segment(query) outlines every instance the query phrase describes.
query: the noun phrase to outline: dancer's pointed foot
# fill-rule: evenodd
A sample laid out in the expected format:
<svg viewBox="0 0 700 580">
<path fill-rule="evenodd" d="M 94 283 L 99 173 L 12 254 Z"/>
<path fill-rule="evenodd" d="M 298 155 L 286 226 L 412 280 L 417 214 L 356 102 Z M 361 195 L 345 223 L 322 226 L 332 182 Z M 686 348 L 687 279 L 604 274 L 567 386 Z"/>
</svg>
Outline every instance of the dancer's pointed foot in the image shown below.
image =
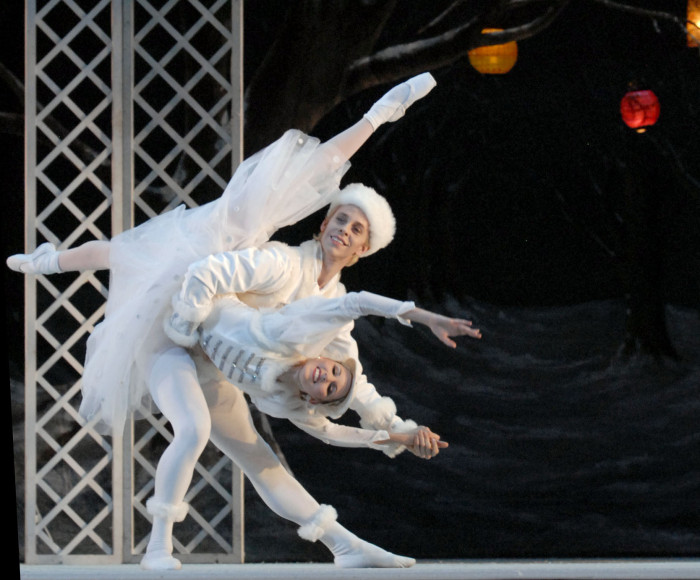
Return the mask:
<svg viewBox="0 0 700 580">
<path fill-rule="evenodd" d="M 347 552 L 334 557 L 335 566 L 342 568 L 407 568 L 412 566 L 417 562 L 413 558 L 397 555 L 389 552 L 377 546 L 358 539 L 360 541 L 353 541 Z"/>
<path fill-rule="evenodd" d="M 427 95 L 436 85 L 434 77 L 429 73 L 422 73 L 394 87 L 375 103 L 364 116 L 372 125 L 375 130 L 385 122 L 393 122 L 403 117 L 406 111 L 413 103 Z"/>
<path fill-rule="evenodd" d="M 61 272 L 58 262 L 59 251 L 58 253 L 53 244 L 47 242 L 42 244 L 31 254 L 16 254 L 9 257 L 6 261 L 7 266 L 12 270 L 26 274 L 53 274 Z"/>
<path fill-rule="evenodd" d="M 160 550 L 156 550 L 146 553 L 142 559 L 140 565 L 142 569 L 151 570 L 177 570 L 181 569 L 181 563 L 177 558 L 173 557 L 171 553 L 164 549 Z"/>
</svg>

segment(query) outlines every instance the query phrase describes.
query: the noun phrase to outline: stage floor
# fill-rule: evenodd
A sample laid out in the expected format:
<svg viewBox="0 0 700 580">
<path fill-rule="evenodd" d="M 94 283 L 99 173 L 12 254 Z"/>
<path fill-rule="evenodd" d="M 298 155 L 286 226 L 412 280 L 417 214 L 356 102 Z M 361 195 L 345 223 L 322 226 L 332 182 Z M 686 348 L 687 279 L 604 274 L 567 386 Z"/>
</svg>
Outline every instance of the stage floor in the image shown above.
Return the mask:
<svg viewBox="0 0 700 580">
<path fill-rule="evenodd" d="M 127 580 L 131 579 L 206 580 L 325 580 L 329 579 L 348 580 L 398 579 L 407 580 L 520 580 L 524 579 L 541 580 L 588 579 L 611 580 L 649 579 L 653 580 L 700 579 L 700 560 L 681 560 L 585 561 L 419 561 L 414 567 L 406 569 L 339 569 L 327 563 L 268 564 L 185 564 L 181 570 L 162 572 L 141 570 L 138 565 L 95 566 L 43 565 L 20 565 L 21 580 Z"/>
</svg>

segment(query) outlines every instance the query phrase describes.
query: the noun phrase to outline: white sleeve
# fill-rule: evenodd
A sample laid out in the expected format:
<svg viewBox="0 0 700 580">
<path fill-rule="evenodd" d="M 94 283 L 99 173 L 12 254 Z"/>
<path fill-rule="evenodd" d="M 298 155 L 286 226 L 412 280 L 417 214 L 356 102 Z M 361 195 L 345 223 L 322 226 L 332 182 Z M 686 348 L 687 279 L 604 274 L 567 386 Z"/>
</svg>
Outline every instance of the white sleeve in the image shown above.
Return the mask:
<svg viewBox="0 0 700 580">
<path fill-rule="evenodd" d="M 285 283 L 290 267 L 290 257 L 283 250 L 282 244 L 271 244 L 262 248 L 254 248 L 211 255 L 190 265 L 180 290 L 173 300 L 174 311 L 181 318 L 190 322 L 198 323 L 204 320 L 210 312 L 214 296 L 222 294 L 242 293 L 252 291 L 271 294 Z"/>
<path fill-rule="evenodd" d="M 410 324 L 399 317 L 415 307 L 413 302 L 402 302 L 366 292 L 359 292 L 333 297 L 311 296 L 297 300 L 274 312 L 266 313 L 263 323 L 263 329 L 270 340 L 278 344 L 282 344 L 304 356 L 319 356 L 327 344 L 331 343 L 338 334 L 343 332 L 343 327 L 352 323 L 358 316 L 375 315 L 399 319 L 403 324 Z"/>
<path fill-rule="evenodd" d="M 375 430 L 384 430 L 399 433 L 411 432 L 417 428 L 417 424 L 412 420 L 405 420 L 398 416 L 395 402 L 389 397 L 380 395 L 364 374 L 358 356 L 357 344 L 351 335 L 352 326 L 347 326 L 328 346 L 324 354 L 331 358 L 342 357 L 346 358 L 353 357 L 358 362 L 356 383 L 353 399 L 349 407 L 360 416 L 360 424 L 364 429 Z M 405 450 L 405 446 L 393 442 L 379 447 L 388 457 L 394 457 Z"/>
<path fill-rule="evenodd" d="M 335 446 L 355 448 L 365 447 L 382 450 L 387 446 L 384 444 L 378 444 L 377 441 L 386 441 L 390 438 L 387 430 L 374 430 L 364 429 L 342 425 L 331 421 L 324 417 L 317 417 L 316 419 L 302 420 L 290 419 L 291 422 L 300 429 L 326 443 Z"/>
<path fill-rule="evenodd" d="M 411 301 L 400 301 L 365 291 L 357 293 L 350 293 L 347 295 L 348 301 L 352 301 L 357 313 L 355 317 L 371 315 L 381 316 L 387 318 L 396 318 L 403 324 L 410 326 L 410 321 L 402 316 L 411 310 L 415 309 L 415 303 Z"/>
</svg>

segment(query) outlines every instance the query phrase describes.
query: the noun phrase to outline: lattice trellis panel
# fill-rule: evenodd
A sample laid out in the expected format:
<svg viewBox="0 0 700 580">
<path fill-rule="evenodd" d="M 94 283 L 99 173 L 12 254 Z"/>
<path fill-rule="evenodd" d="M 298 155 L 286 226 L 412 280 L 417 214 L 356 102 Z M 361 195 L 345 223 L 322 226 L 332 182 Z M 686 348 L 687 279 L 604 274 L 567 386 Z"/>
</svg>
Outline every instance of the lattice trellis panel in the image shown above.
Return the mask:
<svg viewBox="0 0 700 580">
<path fill-rule="evenodd" d="M 241 154 L 241 51 L 242 1 L 225 0 L 27 0 L 26 119 L 27 210 L 26 244 L 28 251 L 47 240 L 64 249 L 92 239 L 107 239 L 122 230 L 182 203 L 192 207 L 219 196 Z M 26 346 L 25 559 L 26 563 L 137 562 L 146 547 L 150 525 L 144 502 L 152 493 L 155 464 L 171 436 L 163 417 L 147 414 L 147 419 L 133 423 L 123 436 L 104 437 L 77 415 L 86 338 L 103 315 L 108 279 L 106 271 L 26 277 Z M 241 473 L 210 447 L 202 457 L 186 500 L 191 503 L 190 525 L 176 525 L 175 549 L 184 561 L 243 561 Z"/>
</svg>

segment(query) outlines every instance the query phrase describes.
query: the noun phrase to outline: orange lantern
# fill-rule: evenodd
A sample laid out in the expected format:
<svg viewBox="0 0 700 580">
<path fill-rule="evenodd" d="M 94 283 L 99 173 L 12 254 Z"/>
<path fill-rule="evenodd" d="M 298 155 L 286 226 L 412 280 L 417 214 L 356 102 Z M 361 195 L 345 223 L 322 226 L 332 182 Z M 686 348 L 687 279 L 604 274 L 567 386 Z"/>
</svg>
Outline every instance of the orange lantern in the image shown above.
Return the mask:
<svg viewBox="0 0 700 580">
<path fill-rule="evenodd" d="M 468 51 L 468 55 L 470 63 L 477 71 L 483 74 L 504 74 L 510 71 L 517 61 L 517 44 L 514 40 L 504 44 L 479 47 Z M 483 35 L 495 32 L 501 32 L 501 29 L 493 29 L 489 28 L 482 31 Z"/>
<path fill-rule="evenodd" d="M 686 24 L 687 36 L 687 45 L 690 47 L 696 47 L 700 46 L 700 0 L 688 0 L 687 9 L 687 20 Z"/>
<path fill-rule="evenodd" d="M 646 128 L 655 124 L 659 117 L 660 113 L 660 105 L 657 96 L 650 90 L 635 90 L 625 94 L 620 103 L 620 110 L 622 119 L 627 126 L 640 132 L 644 132 Z"/>
</svg>

